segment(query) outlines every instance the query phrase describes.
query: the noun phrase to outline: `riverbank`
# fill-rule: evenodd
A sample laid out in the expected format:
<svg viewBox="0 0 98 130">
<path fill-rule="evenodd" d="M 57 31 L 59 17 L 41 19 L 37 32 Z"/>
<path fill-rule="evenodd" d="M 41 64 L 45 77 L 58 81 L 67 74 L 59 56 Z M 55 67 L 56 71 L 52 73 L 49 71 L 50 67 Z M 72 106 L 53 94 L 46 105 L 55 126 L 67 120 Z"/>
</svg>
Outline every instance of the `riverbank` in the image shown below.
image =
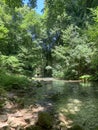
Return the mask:
<svg viewBox="0 0 98 130">
<path fill-rule="evenodd" d="M 11 92 L 7 93 L 7 98 L 8 98 L 5 103 L 4 107 L 0 110 L 0 130 L 60 130 L 60 129 L 62 126 L 63 123 L 63 127 L 68 128 L 72 127 L 71 126 L 72 121 L 63 115 L 63 113 L 56 113 L 54 109 L 54 107 L 52 103 L 48 101 L 49 102 L 43 102 L 42 104 L 38 104 L 33 102 L 33 96 L 31 98 L 26 96 L 25 98 L 26 92 L 20 91 L 18 89 L 18 93 L 16 90 L 13 92 Z M 33 95 L 33 93 L 31 94 Z"/>
<path fill-rule="evenodd" d="M 65 82 L 81 82 L 81 80 L 63 80 L 54 78 L 50 78 L 49 77 L 45 78 L 32 78 L 33 80 L 42 81 L 58 81 L 59 80 Z"/>
</svg>

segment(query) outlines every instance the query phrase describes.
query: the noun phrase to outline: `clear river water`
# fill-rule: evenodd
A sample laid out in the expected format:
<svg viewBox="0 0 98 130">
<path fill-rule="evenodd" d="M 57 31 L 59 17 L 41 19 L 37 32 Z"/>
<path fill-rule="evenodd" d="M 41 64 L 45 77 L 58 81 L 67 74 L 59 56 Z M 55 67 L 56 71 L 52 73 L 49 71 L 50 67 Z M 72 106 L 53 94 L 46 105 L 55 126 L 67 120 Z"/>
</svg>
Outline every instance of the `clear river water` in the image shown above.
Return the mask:
<svg viewBox="0 0 98 130">
<path fill-rule="evenodd" d="M 40 88 L 36 89 L 36 93 L 35 96 L 36 102 L 42 105 L 46 105 L 47 103 L 52 104 L 55 111 L 56 112 L 61 112 L 63 113 L 72 120 L 73 120 L 74 123 L 80 126 L 85 130 L 98 130 L 98 83 L 88 83 L 90 82 L 85 83 L 73 82 L 68 82 L 59 80 L 56 80 L 52 81 L 41 81 L 41 82 L 43 85 L 43 87 L 38 87 Z"/>
</svg>

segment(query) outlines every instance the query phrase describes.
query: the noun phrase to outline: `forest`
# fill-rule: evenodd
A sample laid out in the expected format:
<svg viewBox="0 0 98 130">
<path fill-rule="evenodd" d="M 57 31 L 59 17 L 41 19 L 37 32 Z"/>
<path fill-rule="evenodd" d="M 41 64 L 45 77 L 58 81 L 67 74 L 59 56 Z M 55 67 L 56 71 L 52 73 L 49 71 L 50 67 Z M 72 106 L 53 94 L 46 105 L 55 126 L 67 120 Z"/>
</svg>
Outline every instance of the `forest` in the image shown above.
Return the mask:
<svg viewBox="0 0 98 130">
<path fill-rule="evenodd" d="M 42 15 L 37 14 L 34 8 L 36 4 L 35 0 L 30 1 L 28 5 L 24 5 L 21 0 L 15 2 L 7 0 L 3 1 L 1 0 L 0 3 L 0 68 L 2 72 L 4 70 L 10 74 L 14 74 L 25 75 L 33 77 L 38 74 L 42 77 L 53 77 L 61 79 L 78 79 L 84 75 L 90 75 L 91 80 L 98 80 L 98 65 L 97 46 L 98 48 L 97 41 L 97 37 L 98 31 L 97 33 L 98 19 L 98 4 L 97 0 L 92 1 L 84 0 L 83 1 L 79 0 L 74 0 L 76 1 L 70 0 L 68 1 L 64 0 L 60 1 L 56 0 L 52 1 L 46 0 Z"/>
<path fill-rule="evenodd" d="M 26 5 L 23 0 L 0 0 L 0 110 L 4 109 L 5 102 L 6 98 L 10 98 L 6 93 L 15 91 L 19 92 L 23 90 L 28 94 L 32 88 L 32 92 L 34 88 L 33 86 L 38 87 L 42 85 L 40 82 L 35 80 L 37 76 L 37 78 L 50 78 L 68 81 L 72 80 L 73 81 L 78 81 L 83 80 L 83 82 L 89 81 L 92 82 L 97 82 L 98 80 L 98 20 L 98 0 L 44 0 L 44 7 L 42 10 L 43 14 L 38 14 L 35 9 L 37 5 L 37 0 L 29 0 Z M 14 98 L 13 100 L 23 106 L 23 100 Z M 56 128 L 53 130 L 62 130 L 64 129 Z M 92 129 L 85 129 L 87 130 L 93 130 Z M 35 128 L 35 130 L 40 130 L 36 128 Z M 80 130 L 79 128 L 74 130 Z M 46 129 L 50 129 L 50 127 Z"/>
</svg>

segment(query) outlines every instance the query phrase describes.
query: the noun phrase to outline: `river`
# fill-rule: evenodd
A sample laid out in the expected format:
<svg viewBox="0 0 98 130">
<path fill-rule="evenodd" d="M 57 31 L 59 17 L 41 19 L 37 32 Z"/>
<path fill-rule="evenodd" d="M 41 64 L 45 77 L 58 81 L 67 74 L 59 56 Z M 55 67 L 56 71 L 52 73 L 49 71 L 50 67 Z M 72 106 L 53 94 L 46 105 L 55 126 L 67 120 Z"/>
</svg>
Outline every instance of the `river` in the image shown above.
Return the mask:
<svg viewBox="0 0 98 130">
<path fill-rule="evenodd" d="M 80 126 L 85 130 L 96 130 L 94 129 L 98 127 L 98 83 L 92 83 L 86 82 L 88 83 L 74 82 L 67 82 L 59 80 L 55 80 L 51 81 L 41 81 L 41 82 L 43 85 L 43 87 L 40 87 L 37 89 L 36 90 L 34 98 L 36 99 L 36 102 L 42 105 L 51 104 L 56 112 L 58 113 L 61 112 L 63 113 L 72 120 L 73 120 L 74 124 L 76 124 Z"/>
</svg>

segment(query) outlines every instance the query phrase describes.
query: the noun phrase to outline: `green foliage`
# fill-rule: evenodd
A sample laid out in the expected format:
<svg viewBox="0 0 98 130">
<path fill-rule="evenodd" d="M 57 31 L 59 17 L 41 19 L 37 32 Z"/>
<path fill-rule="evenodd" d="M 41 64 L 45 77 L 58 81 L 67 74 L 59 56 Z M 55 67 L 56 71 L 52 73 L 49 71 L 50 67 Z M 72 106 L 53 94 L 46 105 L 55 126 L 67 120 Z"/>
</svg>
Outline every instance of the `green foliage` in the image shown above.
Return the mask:
<svg viewBox="0 0 98 130">
<path fill-rule="evenodd" d="M 34 38 L 40 33 L 40 16 L 33 10 L 31 10 L 31 8 L 25 5 L 26 6 L 20 7 L 15 7 L 14 10 L 8 6 L 3 2 L 0 3 L 2 3 L 0 7 L 0 24 L 3 26 L 0 26 L 0 55 L 0 66 L 3 68 L 7 69 L 7 72 L 24 74 L 29 76 L 32 75 L 35 68 L 35 67 L 40 65 L 41 58 L 40 51 L 41 53 L 41 48 L 36 44 L 38 44 L 38 40 Z M 13 4 L 19 3 L 18 3 L 18 0 L 16 3 L 14 2 Z M 30 0 L 29 2 L 31 2 Z M 33 0 L 32 2 L 34 2 Z"/>
<path fill-rule="evenodd" d="M 93 70 L 93 75 L 92 79 L 94 80 L 98 80 L 98 51 L 97 53 L 98 45 L 98 41 L 97 43 L 98 39 L 98 29 L 97 31 L 98 23 L 98 7 L 93 9 L 92 7 L 91 11 L 93 16 L 94 22 L 94 24 L 89 26 L 87 33 L 88 33 L 89 38 L 93 43 L 93 45 L 95 49 L 94 48 L 94 53 L 92 59 L 92 61 L 91 64 L 92 62 L 91 66 Z"/>
<path fill-rule="evenodd" d="M 6 90 L 17 89 L 23 89 L 29 86 L 30 82 L 25 76 L 13 75 L 12 73 L 12 75 L 4 73 L 5 72 L 1 72 L 0 77 L 0 85 L 4 87 L 2 88 L 8 89 Z"/>
<path fill-rule="evenodd" d="M 5 38 L 6 38 L 6 36 L 8 32 L 7 28 L 5 27 L 3 26 L 5 25 L 0 25 L 0 38 L 1 40 Z"/>
<path fill-rule="evenodd" d="M 91 79 L 91 75 L 82 75 L 81 77 L 80 75 L 80 80 L 82 80 L 84 82 L 90 81 Z"/>
<path fill-rule="evenodd" d="M 16 0 L 18 1 L 10 0 L 2 0 L 5 1 L 6 4 L 11 8 L 19 7 L 22 6 L 24 1 L 22 0 Z M 34 8 L 35 6 L 36 8 L 36 0 L 28 0 L 28 5 Z"/>
<path fill-rule="evenodd" d="M 1 55 L 0 57 L 1 63 L 1 67 L 2 67 L 12 72 L 18 72 L 19 70 L 19 68 L 21 64 L 20 64 L 18 59 L 14 56 L 9 56 Z"/>
<path fill-rule="evenodd" d="M 82 1 L 80 0 L 68 0 L 70 1 L 64 0 L 61 1 L 57 0 L 52 1 L 50 0 L 45 0 L 45 4 L 44 13 L 42 16 L 38 15 L 34 9 L 31 9 L 31 6 L 34 7 L 36 6 L 36 0 L 29 0 L 27 5 L 24 5 L 23 0 L 12 1 L 14 0 L 0 0 L 0 58 L 0 67 L 11 73 L 28 75 L 29 76 L 34 76 L 36 72 L 37 68 L 40 68 L 41 75 L 47 76 L 51 76 L 51 73 L 53 73 L 52 76 L 54 77 L 66 79 L 78 79 L 82 75 L 88 74 L 92 74 L 95 79 L 98 79 L 98 55 L 97 51 L 98 45 L 98 33 L 97 29 L 98 25 L 98 4 L 97 0 L 89 1 L 89 5 L 87 0 Z M 47 65 L 52 67 L 51 71 L 47 70 Z M 57 67 L 57 63 L 59 67 Z"/>
<path fill-rule="evenodd" d="M 53 68 L 56 68 L 55 65 L 56 64 L 58 63 L 62 68 L 61 73 L 56 69 L 53 72 L 53 76 L 55 75 L 59 75 L 58 72 L 61 75 L 57 77 L 61 77 L 65 75 L 66 78 L 76 79 L 79 78 L 80 75 L 84 75 L 85 73 L 89 74 L 94 73 L 94 67 L 92 67 L 94 54 L 96 52 L 96 48 L 95 46 L 97 43 L 98 38 L 97 33 L 98 35 L 97 26 L 98 28 L 97 21 L 97 15 L 98 9 L 93 9 L 98 6 L 98 1 L 94 0 L 95 1 L 89 1 L 89 5 L 87 0 L 82 1 L 78 0 L 74 0 L 76 1 L 70 0 L 65 2 L 64 0 L 61 1 L 57 0 L 52 1 L 48 0 L 46 0 L 45 3 L 44 21 L 48 30 L 51 30 L 55 32 L 55 33 L 59 32 L 60 34 L 59 39 L 57 42 L 57 44 L 53 50 L 52 56 L 54 61 Z M 97 23 L 95 24 L 94 25 L 94 20 Z M 98 60 L 97 59 L 93 61 L 95 62 Z"/>
<path fill-rule="evenodd" d="M 62 79 L 64 79 L 64 72 L 63 72 L 59 70 L 54 69 L 53 72 L 52 76 L 55 78 Z"/>
<path fill-rule="evenodd" d="M 64 70 L 64 79 L 70 80 L 69 79 L 75 80 L 78 79 L 78 71 L 77 70 L 73 68 L 73 66 L 69 67 L 68 68 Z"/>
<path fill-rule="evenodd" d="M 56 46 L 54 50 L 53 51 L 53 56 L 58 63 L 61 67 L 62 69 L 60 70 L 60 74 L 62 73 L 63 78 L 68 79 L 78 79 L 80 75 L 85 74 L 83 73 L 88 73 L 92 69 L 88 68 L 87 67 L 87 66 L 91 65 L 92 58 L 94 54 L 93 49 L 94 51 L 93 43 L 91 42 L 89 42 L 88 38 L 84 35 L 81 34 L 80 30 L 81 29 L 76 26 L 70 25 L 72 26 L 68 26 L 68 28 L 62 32 L 62 37 L 63 45 Z M 93 47 L 90 47 L 91 46 Z"/>
<path fill-rule="evenodd" d="M 85 28 L 87 24 L 91 22 L 90 16 L 90 12 L 89 8 L 96 7 L 98 5 L 98 1 L 97 0 L 93 0 L 88 2 L 88 0 L 74 0 L 76 1 L 72 0 L 61 0 L 63 1 L 56 0 L 50 1 L 52 0 L 46 0 L 45 3 L 45 11 L 46 11 L 45 13 L 47 14 L 46 17 L 47 26 L 53 28 L 51 27 L 56 27 L 62 29 L 66 27 L 66 25 L 72 24 L 73 22 L 73 24 L 83 28 Z"/>
</svg>

